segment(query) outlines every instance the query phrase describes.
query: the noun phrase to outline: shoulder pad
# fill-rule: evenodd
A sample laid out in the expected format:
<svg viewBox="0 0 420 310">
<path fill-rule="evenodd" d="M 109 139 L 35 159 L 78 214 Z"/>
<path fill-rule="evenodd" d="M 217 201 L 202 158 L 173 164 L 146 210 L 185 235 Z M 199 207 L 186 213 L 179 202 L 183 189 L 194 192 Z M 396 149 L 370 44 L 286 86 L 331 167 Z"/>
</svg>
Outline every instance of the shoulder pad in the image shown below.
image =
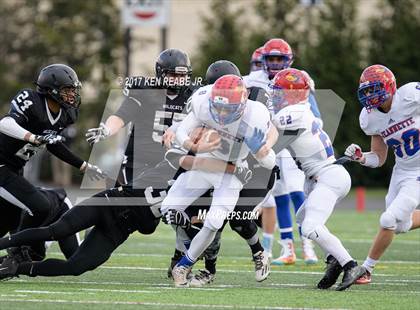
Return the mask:
<svg viewBox="0 0 420 310">
<path fill-rule="evenodd" d="M 371 135 L 375 135 L 378 133 L 374 130 L 372 122 L 369 122 L 371 112 L 367 111 L 366 108 L 363 108 L 359 116 L 359 121 L 361 129 L 362 129 L 365 134 L 371 136 Z"/>
<path fill-rule="evenodd" d="M 18 92 L 16 96 L 11 100 L 11 112 L 13 113 L 17 113 L 22 115 L 27 116 L 28 112 L 28 111 L 32 110 L 34 106 L 38 104 L 41 100 L 41 98 L 39 94 L 33 90 L 31 89 L 22 89 L 22 90 Z"/>
</svg>

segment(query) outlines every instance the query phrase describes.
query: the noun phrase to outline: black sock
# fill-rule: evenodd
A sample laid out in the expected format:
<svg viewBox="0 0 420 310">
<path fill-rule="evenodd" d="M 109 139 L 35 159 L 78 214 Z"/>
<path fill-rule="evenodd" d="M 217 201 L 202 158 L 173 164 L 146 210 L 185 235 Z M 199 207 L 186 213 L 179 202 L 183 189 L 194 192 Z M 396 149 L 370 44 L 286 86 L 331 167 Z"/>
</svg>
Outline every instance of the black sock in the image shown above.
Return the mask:
<svg viewBox="0 0 420 310">
<path fill-rule="evenodd" d="M 206 270 L 208 270 L 211 274 L 215 274 L 216 272 L 216 262 L 217 258 L 213 259 L 205 259 L 205 266 Z"/>
<path fill-rule="evenodd" d="M 346 270 L 346 271 L 357 266 L 357 262 L 353 260 L 351 261 L 350 261 L 343 266 L 344 270 Z"/>
<path fill-rule="evenodd" d="M 17 271 L 17 274 L 32 276 L 36 276 L 31 274 L 33 272 L 31 272 L 33 268 L 33 263 L 31 262 L 26 262 L 19 264 Z"/>
<path fill-rule="evenodd" d="M 260 251 L 264 251 L 264 250 L 259 241 L 253 245 L 249 245 L 253 255 Z"/>
<path fill-rule="evenodd" d="M 178 260 L 177 261 L 182 258 L 183 254 L 183 252 L 182 252 L 177 249 L 175 249 L 174 254 L 172 259 L 174 260 Z"/>
</svg>

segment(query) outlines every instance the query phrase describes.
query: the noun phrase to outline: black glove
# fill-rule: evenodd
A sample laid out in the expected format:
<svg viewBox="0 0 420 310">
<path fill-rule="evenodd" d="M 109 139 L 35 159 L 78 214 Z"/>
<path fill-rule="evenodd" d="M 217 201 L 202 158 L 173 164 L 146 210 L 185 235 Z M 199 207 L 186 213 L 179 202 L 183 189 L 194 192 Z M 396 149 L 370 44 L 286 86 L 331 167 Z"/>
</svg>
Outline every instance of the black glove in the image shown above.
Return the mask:
<svg viewBox="0 0 420 310">
<path fill-rule="evenodd" d="M 165 224 L 172 225 L 180 226 L 182 228 L 187 229 L 191 226 L 190 220 L 186 214 L 184 212 L 172 209 L 169 209 L 167 213 L 163 215 L 162 220 Z"/>
</svg>

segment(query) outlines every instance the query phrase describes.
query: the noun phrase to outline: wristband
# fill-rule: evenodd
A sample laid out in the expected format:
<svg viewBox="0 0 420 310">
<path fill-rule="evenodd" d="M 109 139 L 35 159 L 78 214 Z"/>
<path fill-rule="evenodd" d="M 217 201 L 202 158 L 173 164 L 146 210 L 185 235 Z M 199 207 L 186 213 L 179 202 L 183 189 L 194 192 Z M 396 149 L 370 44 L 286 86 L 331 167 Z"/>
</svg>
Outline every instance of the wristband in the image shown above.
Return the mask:
<svg viewBox="0 0 420 310">
<path fill-rule="evenodd" d="M 373 168 L 379 167 L 379 159 L 378 155 L 374 152 L 366 152 L 362 154 L 364 155 L 365 161 L 364 163 L 361 163 L 361 165 Z"/>
</svg>

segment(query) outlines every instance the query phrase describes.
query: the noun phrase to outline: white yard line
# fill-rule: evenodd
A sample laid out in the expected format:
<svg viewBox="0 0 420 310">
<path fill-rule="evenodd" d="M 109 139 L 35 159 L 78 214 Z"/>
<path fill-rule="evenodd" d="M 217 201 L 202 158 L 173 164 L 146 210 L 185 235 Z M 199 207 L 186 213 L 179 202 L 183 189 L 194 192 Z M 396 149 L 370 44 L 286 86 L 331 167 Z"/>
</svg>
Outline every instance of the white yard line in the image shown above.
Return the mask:
<svg viewBox="0 0 420 310">
<path fill-rule="evenodd" d="M 78 293 L 75 291 L 71 292 L 65 291 L 67 292 L 59 291 L 41 290 L 14 290 L 14 292 L 18 293 L 22 293 L 39 294 L 52 294 L 69 295 L 73 295 L 76 293 Z M 83 293 L 81 292 L 79 292 L 79 293 Z"/>
<path fill-rule="evenodd" d="M 117 253 L 119 252 L 112 254 L 112 256 L 117 257 L 160 257 L 167 258 L 171 256 L 173 254 L 163 254 L 141 253 Z M 416 264 L 420 265 L 420 261 L 411 261 L 391 260 L 383 260 L 379 261 L 382 263 L 393 264 L 412 264 L 416 265 Z M 219 258 L 222 259 L 243 260 L 247 261 L 251 261 L 250 257 L 246 256 L 234 256 L 220 255 Z M 63 254 L 60 252 L 49 252 L 49 254 L 62 256 Z M 297 257 L 297 261 L 303 261 L 302 259 L 298 258 Z M 363 260 L 361 257 L 359 260 Z"/>
<path fill-rule="evenodd" d="M 98 268 L 106 269 L 135 270 L 158 271 L 167 271 L 167 268 L 150 267 L 132 266 L 101 266 Z M 301 274 L 318 275 L 322 275 L 325 273 L 323 272 L 300 271 L 271 270 L 271 273 L 288 274 Z M 256 271 L 250 270 L 243 270 L 221 269 L 217 269 L 218 272 L 233 273 L 253 273 Z M 376 273 L 373 275 L 378 276 L 389 277 L 396 276 L 394 277 L 401 276 L 400 274 L 384 274 Z M 420 277 L 420 275 L 410 275 L 410 277 Z"/>
<path fill-rule="evenodd" d="M 81 289 L 82 291 L 95 292 L 107 292 L 126 293 L 150 293 L 152 294 L 159 293 L 162 291 L 156 290 L 153 291 L 149 290 L 128 290 L 110 289 Z"/>
<path fill-rule="evenodd" d="M 255 309 L 256 306 L 246 306 L 242 307 L 237 305 L 215 304 L 189 304 L 167 303 L 143 302 L 116 301 L 106 301 L 90 300 L 86 301 L 78 300 L 64 300 L 60 299 L 56 300 L 46 299 L 43 300 L 39 299 L 2 299 L 0 302 L 20 302 L 50 303 L 56 303 L 61 304 L 65 303 L 74 304 L 96 304 L 119 305 L 140 305 L 162 307 L 166 307 L 195 308 L 203 308 L 210 309 L 208 308 L 221 309 Z M 296 309 L 296 307 L 264 307 L 258 306 L 258 309 L 289 310 Z M 328 309 L 322 308 L 325 310 L 347 310 L 345 309 L 341 309 L 333 308 Z M 320 308 L 302 308 L 300 309 L 313 310 L 317 310 Z"/>
</svg>

